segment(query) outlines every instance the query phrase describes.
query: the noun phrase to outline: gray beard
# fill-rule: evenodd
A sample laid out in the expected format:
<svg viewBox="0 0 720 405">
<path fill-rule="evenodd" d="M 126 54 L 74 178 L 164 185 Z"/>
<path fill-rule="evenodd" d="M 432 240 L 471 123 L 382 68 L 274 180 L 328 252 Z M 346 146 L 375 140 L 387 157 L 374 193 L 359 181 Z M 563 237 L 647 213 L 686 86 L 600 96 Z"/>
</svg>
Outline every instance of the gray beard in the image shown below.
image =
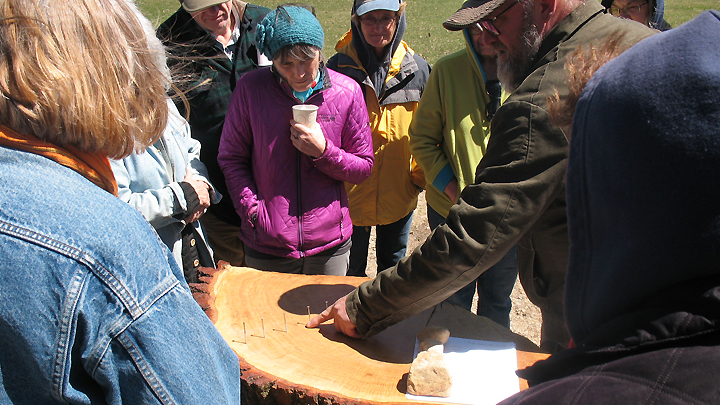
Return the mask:
<svg viewBox="0 0 720 405">
<path fill-rule="evenodd" d="M 497 60 L 497 75 L 504 89 L 509 93 L 513 92 L 517 89 L 527 76 L 541 45 L 543 39 L 536 24 L 532 20 L 532 7 L 533 3 L 531 1 L 530 8 L 525 7 L 523 15 L 523 35 L 520 49 L 516 52 L 508 55 L 507 59 L 503 61 Z"/>
</svg>

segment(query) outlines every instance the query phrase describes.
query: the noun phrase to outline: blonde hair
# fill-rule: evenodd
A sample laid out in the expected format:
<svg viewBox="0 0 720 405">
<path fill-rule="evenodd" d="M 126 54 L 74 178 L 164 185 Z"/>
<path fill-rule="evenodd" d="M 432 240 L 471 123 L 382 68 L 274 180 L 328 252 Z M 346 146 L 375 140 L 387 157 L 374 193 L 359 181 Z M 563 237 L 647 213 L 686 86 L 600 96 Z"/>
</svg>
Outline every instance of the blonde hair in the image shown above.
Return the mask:
<svg viewBox="0 0 720 405">
<path fill-rule="evenodd" d="M 161 135 L 167 120 L 166 90 L 169 82 L 163 47 L 155 36 L 151 25 L 130 0 L 3 0 L 0 6 L 0 124 L 21 133 L 28 133 L 59 146 L 71 145 L 84 151 L 105 153 L 112 158 L 121 158 L 150 146 Z"/>
<path fill-rule="evenodd" d="M 631 46 L 625 39 L 626 33 L 618 30 L 613 32 L 603 39 L 586 46 L 581 45 L 568 56 L 564 66 L 565 78 L 569 93 L 566 98 L 561 98 L 557 87 L 547 100 L 547 108 L 552 122 L 559 127 L 567 127 L 571 125 L 576 105 L 581 94 L 587 83 L 598 69 L 606 63 L 619 55 Z"/>
</svg>

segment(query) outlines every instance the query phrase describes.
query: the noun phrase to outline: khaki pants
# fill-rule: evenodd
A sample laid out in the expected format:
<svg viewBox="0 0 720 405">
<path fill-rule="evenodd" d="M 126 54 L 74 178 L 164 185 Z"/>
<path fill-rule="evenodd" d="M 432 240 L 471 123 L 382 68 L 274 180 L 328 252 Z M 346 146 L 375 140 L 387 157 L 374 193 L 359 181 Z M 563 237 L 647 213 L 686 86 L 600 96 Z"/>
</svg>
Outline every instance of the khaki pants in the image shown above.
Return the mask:
<svg viewBox="0 0 720 405">
<path fill-rule="evenodd" d="M 245 265 L 244 254 L 244 245 L 238 236 L 240 231 L 239 227 L 229 224 L 221 220 L 210 212 L 206 212 L 201 218 L 200 221 L 205 231 L 208 243 L 213 250 L 216 263 L 222 260 L 227 262 L 234 266 L 240 267 Z"/>
</svg>

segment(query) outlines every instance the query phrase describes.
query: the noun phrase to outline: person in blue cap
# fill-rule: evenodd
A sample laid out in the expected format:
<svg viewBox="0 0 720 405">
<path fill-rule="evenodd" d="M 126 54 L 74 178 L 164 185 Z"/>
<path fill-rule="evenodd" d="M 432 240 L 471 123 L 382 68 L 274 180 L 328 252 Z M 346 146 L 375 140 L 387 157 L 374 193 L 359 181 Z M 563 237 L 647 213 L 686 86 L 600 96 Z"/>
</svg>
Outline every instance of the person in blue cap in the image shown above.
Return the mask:
<svg viewBox="0 0 720 405">
<path fill-rule="evenodd" d="M 398 0 L 355 0 L 353 4 L 350 30 L 340 38 L 335 48 L 339 52 L 329 60 L 328 67 L 352 78 L 363 88 L 372 132 L 375 164 L 370 177 L 360 184 L 347 184 L 347 188 L 353 227 L 352 245 L 348 275 L 365 277 L 366 273 L 371 228 L 375 226 L 377 272 L 393 266 L 405 256 L 414 209 L 417 205 L 417 196 L 425 185 L 422 170 L 416 165 L 409 148 L 408 128 L 416 110 L 430 72 L 429 64 L 402 39 L 406 28 L 405 3 Z"/>
<path fill-rule="evenodd" d="M 291 273 L 345 275 L 348 267 L 352 228 L 344 182 L 360 183 L 369 176 L 373 165 L 372 144 L 365 105 L 360 87 L 350 78 L 325 68 L 321 50 L 324 44 L 324 31 L 311 11 L 300 6 L 284 5 L 269 13 L 257 27 L 256 43 L 259 51 L 273 61 L 272 67 L 262 68 L 245 75 L 240 79 L 232 97 L 221 139 L 218 160 L 225 176 L 229 195 L 242 222 L 239 236 L 245 244 L 246 264 L 256 269 Z M 304 125 L 293 120 L 293 107 L 302 104 L 317 106 L 316 125 Z"/>
<path fill-rule="evenodd" d="M 570 254 L 566 288 L 566 320 L 575 346 L 517 373 L 529 381 L 531 388 L 508 399 L 501 404 L 720 404 L 720 391 L 717 387 L 720 374 L 720 186 L 720 11 L 706 11 L 690 22 L 642 41 L 598 70 L 583 91 L 574 113 L 567 176 L 567 194 Z"/>
</svg>

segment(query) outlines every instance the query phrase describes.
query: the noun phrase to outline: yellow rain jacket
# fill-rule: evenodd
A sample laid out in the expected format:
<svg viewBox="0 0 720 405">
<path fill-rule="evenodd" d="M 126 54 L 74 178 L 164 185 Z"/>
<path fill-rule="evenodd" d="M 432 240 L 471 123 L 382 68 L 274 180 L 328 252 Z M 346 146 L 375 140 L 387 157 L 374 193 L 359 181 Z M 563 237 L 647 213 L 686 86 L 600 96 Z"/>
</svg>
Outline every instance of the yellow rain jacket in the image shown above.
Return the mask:
<svg viewBox="0 0 720 405">
<path fill-rule="evenodd" d="M 416 208 L 417 202 L 417 195 L 425 185 L 424 176 L 421 169 L 415 163 L 410 153 L 408 129 L 417 107 L 430 70 L 429 65 L 403 41 L 393 54 L 382 97 L 378 100 L 374 87 L 360 62 L 356 51 L 352 43 L 352 34 L 349 30 L 339 41 L 335 48 L 338 53 L 329 60 L 328 67 L 353 78 L 360 84 L 365 96 L 372 136 L 374 153 L 374 164 L 370 177 L 361 184 L 346 183 L 351 218 L 354 226 L 370 226 L 390 224 L 404 217 Z"/>
</svg>

